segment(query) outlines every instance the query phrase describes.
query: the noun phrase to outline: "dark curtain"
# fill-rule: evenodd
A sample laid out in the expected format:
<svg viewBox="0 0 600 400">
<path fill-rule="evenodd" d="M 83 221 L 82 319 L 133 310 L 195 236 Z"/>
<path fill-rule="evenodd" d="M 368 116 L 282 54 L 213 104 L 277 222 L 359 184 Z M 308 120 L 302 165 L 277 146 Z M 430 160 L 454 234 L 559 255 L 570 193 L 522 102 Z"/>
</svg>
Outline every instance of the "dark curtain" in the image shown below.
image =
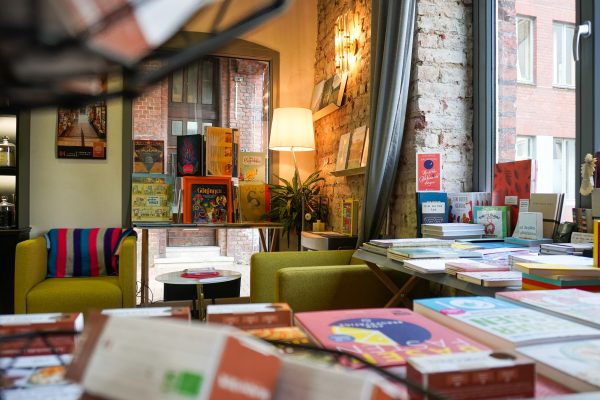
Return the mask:
<svg viewBox="0 0 600 400">
<path fill-rule="evenodd" d="M 412 50 L 417 0 L 372 0 L 371 40 L 371 87 L 370 110 L 370 142 L 362 211 L 362 228 L 359 234 L 358 245 L 379 235 L 393 190 L 401 152 L 401 145 L 404 131 L 411 65 Z"/>
</svg>

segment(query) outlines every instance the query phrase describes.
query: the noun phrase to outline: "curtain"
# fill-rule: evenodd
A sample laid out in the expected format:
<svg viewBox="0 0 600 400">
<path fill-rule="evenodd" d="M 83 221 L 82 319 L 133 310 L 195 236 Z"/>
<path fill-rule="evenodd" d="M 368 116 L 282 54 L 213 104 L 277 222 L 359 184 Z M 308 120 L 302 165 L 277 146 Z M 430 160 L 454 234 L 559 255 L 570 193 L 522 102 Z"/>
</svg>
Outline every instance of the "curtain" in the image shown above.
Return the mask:
<svg viewBox="0 0 600 400">
<path fill-rule="evenodd" d="M 406 114 L 406 108 L 409 88 L 413 39 L 417 0 L 372 0 L 371 41 L 371 82 L 369 135 L 370 142 L 362 211 L 362 226 L 357 244 L 364 242 L 377 237 L 381 229 L 392 193 L 400 157 Z"/>
</svg>

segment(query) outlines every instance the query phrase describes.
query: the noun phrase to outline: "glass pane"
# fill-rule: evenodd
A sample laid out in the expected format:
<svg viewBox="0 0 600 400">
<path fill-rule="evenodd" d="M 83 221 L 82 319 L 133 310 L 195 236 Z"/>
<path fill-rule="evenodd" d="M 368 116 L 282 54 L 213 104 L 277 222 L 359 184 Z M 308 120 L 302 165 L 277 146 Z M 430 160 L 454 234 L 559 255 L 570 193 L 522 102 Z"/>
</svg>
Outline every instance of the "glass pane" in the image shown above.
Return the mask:
<svg viewBox="0 0 600 400">
<path fill-rule="evenodd" d="M 213 104 L 213 66 L 212 62 L 208 61 L 204 61 L 202 69 L 202 104 L 209 105 Z"/>
<path fill-rule="evenodd" d="M 189 121 L 188 120 L 187 125 L 186 135 L 193 135 L 198 133 L 198 122 L 194 121 Z"/>
<path fill-rule="evenodd" d="M 187 94 L 187 103 L 197 103 L 198 79 L 198 64 L 191 64 L 187 69 L 187 80 L 186 84 Z"/>
<path fill-rule="evenodd" d="M 537 168 L 537 186 L 534 191 L 542 193 L 565 192 L 562 220 L 569 220 L 572 216 L 571 208 L 575 205 L 575 179 L 578 167 L 575 163 L 575 77 L 571 52 L 571 43 L 576 15 L 575 0 L 566 0 L 558 2 L 549 2 L 545 0 L 517 0 L 509 2 L 498 1 L 497 40 L 497 105 L 497 129 L 495 133 L 496 153 L 496 162 L 506 162 L 530 158 L 536 159 Z"/>
<path fill-rule="evenodd" d="M 172 83 L 171 102 L 183 102 L 183 71 L 178 71 L 173 74 L 172 79 Z"/>
<path fill-rule="evenodd" d="M 173 120 L 171 123 L 171 134 L 177 136 L 181 136 L 183 131 L 183 121 L 179 120 Z"/>
</svg>

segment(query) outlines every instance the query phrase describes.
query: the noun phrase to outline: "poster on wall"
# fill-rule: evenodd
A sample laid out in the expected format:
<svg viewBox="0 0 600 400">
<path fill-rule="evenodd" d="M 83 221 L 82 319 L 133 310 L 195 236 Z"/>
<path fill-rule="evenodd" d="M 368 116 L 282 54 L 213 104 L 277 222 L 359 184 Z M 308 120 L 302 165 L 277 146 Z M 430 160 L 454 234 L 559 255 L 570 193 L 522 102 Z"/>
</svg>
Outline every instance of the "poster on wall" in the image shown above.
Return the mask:
<svg viewBox="0 0 600 400">
<path fill-rule="evenodd" d="M 441 153 L 416 153 L 416 192 L 435 191 L 441 191 Z"/>
<path fill-rule="evenodd" d="M 73 109 L 59 108 L 57 118 L 57 150 L 56 154 L 58 158 L 81 159 L 106 159 L 106 141 L 107 137 L 106 124 L 106 103 L 103 101 L 92 104 L 90 104 Z"/>
</svg>

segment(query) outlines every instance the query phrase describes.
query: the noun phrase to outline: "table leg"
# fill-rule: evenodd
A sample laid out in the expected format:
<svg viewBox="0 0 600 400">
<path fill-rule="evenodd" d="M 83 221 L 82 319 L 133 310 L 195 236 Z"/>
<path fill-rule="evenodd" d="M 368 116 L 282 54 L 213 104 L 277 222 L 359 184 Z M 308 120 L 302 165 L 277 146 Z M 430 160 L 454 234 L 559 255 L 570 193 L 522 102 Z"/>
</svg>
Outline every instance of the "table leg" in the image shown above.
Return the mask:
<svg viewBox="0 0 600 400">
<path fill-rule="evenodd" d="M 203 289 L 203 285 L 199 283 L 196 287 L 195 295 L 197 294 L 198 303 L 197 310 L 197 318 L 201 321 L 205 321 L 206 317 L 205 312 L 205 307 Z"/>
<path fill-rule="evenodd" d="M 149 243 L 148 236 L 148 229 L 142 227 L 141 257 L 141 305 L 143 306 L 147 305 L 148 299 L 148 289 L 149 275 L 148 252 Z"/>
<path fill-rule="evenodd" d="M 199 315 L 197 305 L 197 298 L 198 300 L 197 291 L 197 287 L 202 285 L 196 285 L 196 289 L 192 291 L 192 298 L 191 317 L 193 319 L 199 319 Z"/>
<path fill-rule="evenodd" d="M 411 276 L 398 291 L 394 295 L 388 302 L 384 307 L 388 308 L 389 307 L 393 307 L 401 301 L 405 307 L 412 309 L 412 300 L 408 296 L 410 292 L 419 282 L 421 278 L 415 276 Z"/>
<path fill-rule="evenodd" d="M 269 250 L 266 244 L 265 232 L 264 231 L 262 228 L 258 228 L 259 235 L 262 248 L 262 251 L 268 252 Z"/>
<path fill-rule="evenodd" d="M 381 282 L 395 295 L 400 289 L 390 277 L 384 272 L 375 264 L 365 260 L 365 263 L 372 271 Z"/>
</svg>

